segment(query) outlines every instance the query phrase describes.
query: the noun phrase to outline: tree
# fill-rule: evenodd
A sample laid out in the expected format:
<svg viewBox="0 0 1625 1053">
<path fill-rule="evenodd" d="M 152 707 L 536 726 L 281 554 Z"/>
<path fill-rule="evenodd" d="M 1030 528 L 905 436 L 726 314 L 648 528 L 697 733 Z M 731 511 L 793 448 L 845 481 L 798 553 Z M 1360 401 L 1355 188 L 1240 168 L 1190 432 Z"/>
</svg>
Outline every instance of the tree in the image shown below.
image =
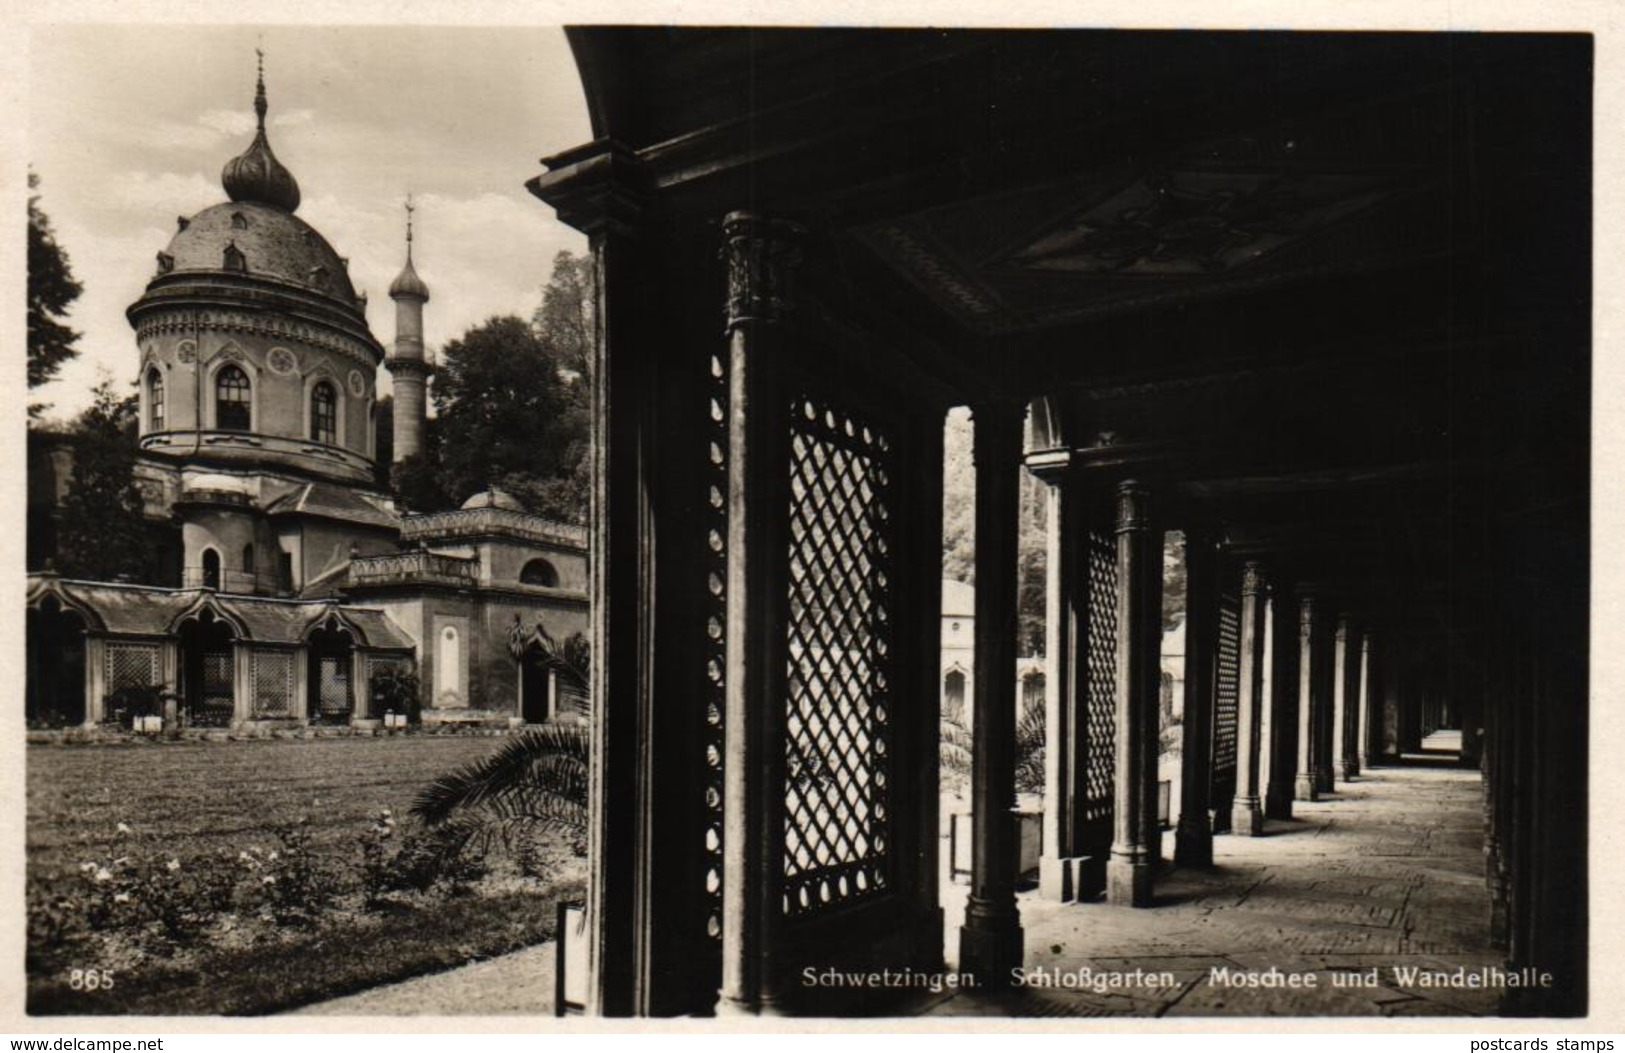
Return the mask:
<svg viewBox="0 0 1625 1053">
<path fill-rule="evenodd" d="M 110 380 L 105 380 L 95 388 L 93 403 L 79 416 L 73 431 L 74 464 L 69 486 L 61 508 L 58 561 L 64 575 L 93 580 L 155 581 L 158 570 L 151 528 L 144 514 L 144 499 L 135 477 L 135 464 L 138 405 L 137 395 L 119 396 Z"/>
<path fill-rule="evenodd" d="M 544 291 L 542 304 L 533 315 L 532 324 L 542 339 L 552 347 L 562 366 L 584 379 L 591 380 L 596 321 L 595 272 L 591 255 L 577 256 L 566 250 L 555 255 L 551 276 Z"/>
<path fill-rule="evenodd" d="M 67 253 L 56 241 L 47 216 L 38 206 L 39 195 L 31 194 L 28 199 L 27 317 L 28 385 L 31 390 L 55 378 L 62 365 L 79 353 L 74 346 L 79 334 L 62 322 L 71 304 L 82 293 L 82 285 L 74 279 Z M 28 178 L 29 190 L 38 188 L 38 176 L 30 171 Z M 36 416 L 45 404 L 29 404 L 29 416 Z"/>
<path fill-rule="evenodd" d="M 577 522 L 584 520 L 585 494 L 578 481 L 588 435 L 588 413 L 578 382 L 565 378 L 551 346 L 519 317 L 494 317 L 442 348 L 442 363 L 431 393 L 437 414 L 439 484 L 454 503 L 495 485 L 514 494 L 538 513 Z"/>
</svg>

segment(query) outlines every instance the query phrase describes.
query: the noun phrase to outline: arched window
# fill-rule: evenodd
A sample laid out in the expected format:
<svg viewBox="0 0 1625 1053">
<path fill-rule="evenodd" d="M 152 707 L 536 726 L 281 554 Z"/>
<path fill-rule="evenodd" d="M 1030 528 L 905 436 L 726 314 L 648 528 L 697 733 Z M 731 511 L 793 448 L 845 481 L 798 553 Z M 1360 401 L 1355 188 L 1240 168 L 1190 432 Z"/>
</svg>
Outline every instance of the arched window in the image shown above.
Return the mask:
<svg viewBox="0 0 1625 1053">
<path fill-rule="evenodd" d="M 251 400 L 249 379 L 242 369 L 234 365 L 227 365 L 217 373 L 215 382 L 216 390 L 216 426 L 218 430 L 251 431 Z"/>
<path fill-rule="evenodd" d="M 310 419 L 310 439 L 330 445 L 336 443 L 336 396 L 333 386 L 325 380 L 315 385 L 311 394 Z"/>
<path fill-rule="evenodd" d="M 220 588 L 220 557 L 214 549 L 207 549 L 203 554 L 202 562 L 203 580 L 203 586 L 207 588 L 216 589 Z"/>
<path fill-rule="evenodd" d="M 255 574 L 255 558 L 254 545 L 251 543 L 244 546 L 242 553 L 241 565 L 244 573 L 250 575 Z"/>
<path fill-rule="evenodd" d="M 530 560 L 523 568 L 520 577 L 520 583 L 555 588 L 559 585 L 557 571 L 547 560 L 538 558 Z"/>
<path fill-rule="evenodd" d="M 149 416 L 149 431 L 163 431 L 165 425 L 165 392 L 163 379 L 159 370 L 155 367 L 149 370 L 147 379 Z"/>
</svg>

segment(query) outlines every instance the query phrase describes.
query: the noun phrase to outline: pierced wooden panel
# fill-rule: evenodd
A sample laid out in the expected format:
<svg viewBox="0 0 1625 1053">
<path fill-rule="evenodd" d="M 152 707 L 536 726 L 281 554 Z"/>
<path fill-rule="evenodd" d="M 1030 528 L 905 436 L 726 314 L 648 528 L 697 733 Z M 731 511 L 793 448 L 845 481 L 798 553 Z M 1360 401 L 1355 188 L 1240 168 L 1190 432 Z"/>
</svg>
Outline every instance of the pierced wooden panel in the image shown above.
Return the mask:
<svg viewBox="0 0 1625 1053">
<path fill-rule="evenodd" d="M 231 650 L 206 651 L 201 657 L 202 683 L 189 701 L 189 722 L 196 726 L 228 727 L 234 715 L 235 658 Z"/>
<path fill-rule="evenodd" d="M 109 643 L 106 648 L 106 686 L 110 693 L 129 687 L 160 685 L 159 650 L 158 645 Z"/>
<path fill-rule="evenodd" d="M 1215 698 L 1211 782 L 1214 802 L 1223 802 L 1234 797 L 1236 783 L 1236 758 L 1238 723 L 1240 649 L 1240 605 L 1234 597 L 1223 596 L 1220 602 L 1216 661 Z"/>
<path fill-rule="evenodd" d="M 812 399 L 798 399 L 792 408 L 790 458 L 787 763 L 783 910 L 799 916 L 875 893 L 888 885 L 892 615 L 893 501 L 887 438 L 873 427 Z"/>
<path fill-rule="evenodd" d="M 256 650 L 253 654 L 252 691 L 252 714 L 255 719 L 287 718 L 293 716 L 294 690 L 294 656 L 289 652 Z"/>
<path fill-rule="evenodd" d="M 1118 581 L 1115 540 L 1110 533 L 1090 531 L 1087 538 L 1087 628 L 1086 641 L 1087 741 L 1086 798 L 1081 805 L 1081 818 L 1087 822 L 1110 821 L 1114 804 L 1117 618 Z"/>
<path fill-rule="evenodd" d="M 706 939 L 719 951 L 722 936 L 724 863 L 724 780 L 726 689 L 726 639 L 729 517 L 727 505 L 729 436 L 726 408 L 729 396 L 729 376 L 726 356 L 715 354 L 710 357 L 710 379 L 706 435 L 707 445 L 704 479 L 707 491 L 704 509 L 705 547 L 701 557 L 707 582 L 702 635 L 699 644 L 704 662 L 704 728 L 701 739 L 705 765 L 699 789 L 703 796 L 703 823 L 701 857 Z"/>
</svg>

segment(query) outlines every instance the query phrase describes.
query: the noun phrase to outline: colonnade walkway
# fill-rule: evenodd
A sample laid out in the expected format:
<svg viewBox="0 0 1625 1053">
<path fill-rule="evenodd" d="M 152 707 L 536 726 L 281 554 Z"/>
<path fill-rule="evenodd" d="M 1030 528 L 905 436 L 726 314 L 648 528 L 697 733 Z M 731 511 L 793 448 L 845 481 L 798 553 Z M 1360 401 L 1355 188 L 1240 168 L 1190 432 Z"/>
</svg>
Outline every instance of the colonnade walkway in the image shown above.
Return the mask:
<svg viewBox="0 0 1625 1053">
<path fill-rule="evenodd" d="M 1213 871 L 1169 868 L 1159 872 L 1153 909 L 1043 901 L 1035 891 L 1020 894 L 1028 976 L 1072 987 L 1026 986 L 1006 992 L 961 989 L 931 1001 L 925 1013 L 1039 1016 L 1322 1015 L 1417 1016 L 1494 1015 L 1501 992 L 1499 987 L 1422 986 L 1427 977 L 1469 983 L 1505 961 L 1488 941 L 1489 899 L 1484 882 L 1482 783 L 1478 772 L 1438 766 L 1370 769 L 1319 803 L 1294 802 L 1294 820 L 1270 820 L 1264 837 L 1215 836 Z M 955 961 L 966 886 L 944 885 L 949 965 Z M 1220 976 L 1292 983 L 1298 986 L 1233 986 Z M 1338 986 L 1333 979 L 1367 981 L 1374 986 Z M 1143 974 L 1172 974 L 1167 987 Z M 1172 852 L 1172 833 L 1164 837 L 1164 853 Z"/>
</svg>

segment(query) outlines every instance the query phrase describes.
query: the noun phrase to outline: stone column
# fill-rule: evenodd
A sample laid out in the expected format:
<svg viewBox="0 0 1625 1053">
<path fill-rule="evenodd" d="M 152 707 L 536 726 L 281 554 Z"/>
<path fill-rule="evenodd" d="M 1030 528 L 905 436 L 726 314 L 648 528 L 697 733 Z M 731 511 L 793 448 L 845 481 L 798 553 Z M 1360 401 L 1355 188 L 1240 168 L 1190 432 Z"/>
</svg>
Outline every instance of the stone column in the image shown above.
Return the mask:
<svg viewBox="0 0 1625 1053">
<path fill-rule="evenodd" d="M 1087 599 L 1080 589 L 1080 576 L 1086 572 L 1082 547 L 1087 527 L 1079 492 L 1080 484 L 1068 466 L 1070 458 L 1068 451 L 1045 451 L 1041 462 L 1029 457 L 1028 468 L 1047 484 L 1046 614 L 1045 667 L 1045 783 L 1040 888 L 1043 898 L 1069 902 L 1080 894 L 1078 814 L 1087 794 L 1087 701 L 1080 668 L 1079 636 L 1084 615 L 1077 607 Z"/>
<path fill-rule="evenodd" d="M 1372 688 L 1370 663 L 1371 659 L 1372 634 L 1367 630 L 1361 634 L 1357 678 L 1357 706 L 1355 726 L 1355 741 L 1351 775 L 1359 775 L 1368 764 L 1371 738 Z"/>
<path fill-rule="evenodd" d="M 1218 630 L 1217 551 L 1212 536 L 1202 529 L 1185 530 L 1186 597 L 1184 693 L 1180 814 L 1176 831 L 1175 864 L 1190 867 L 1207 867 L 1212 865 L 1211 780 L 1215 658 Z"/>
<path fill-rule="evenodd" d="M 1156 814 L 1156 753 L 1158 726 L 1160 615 L 1159 606 L 1161 571 L 1160 535 L 1151 528 L 1147 488 L 1135 481 L 1119 484 L 1117 506 L 1118 629 L 1116 675 L 1116 776 L 1114 810 L 1114 838 L 1107 866 L 1108 902 L 1145 908 L 1152 904 L 1153 872 L 1161 849 Z"/>
<path fill-rule="evenodd" d="M 1241 601 L 1240 652 L 1236 754 L 1236 790 L 1232 813 L 1231 833 L 1247 836 L 1260 836 L 1264 831 L 1264 818 L 1259 789 L 1261 717 L 1266 700 L 1264 695 L 1265 583 L 1260 564 L 1250 561 L 1244 564 Z"/>
<path fill-rule="evenodd" d="M 1332 666 L 1331 747 L 1328 777 L 1334 788 L 1337 777 L 1347 778 L 1347 758 L 1349 751 L 1347 725 L 1349 697 L 1348 682 L 1351 665 L 1349 658 L 1350 626 L 1346 615 L 1336 621 Z"/>
<path fill-rule="evenodd" d="M 719 1013 L 771 1012 L 775 1001 L 774 950 L 782 920 L 785 761 L 784 722 L 786 538 L 788 431 L 779 367 L 779 326 L 790 307 L 788 291 L 799 229 L 792 225 L 742 211 L 724 218 L 723 232 L 728 275 L 727 330 L 729 337 L 729 430 L 727 618 L 726 631 L 722 1002 Z"/>
<path fill-rule="evenodd" d="M 976 582 L 974 642 L 975 654 L 976 708 L 973 726 L 972 825 L 972 881 L 960 938 L 960 967 L 988 987 L 1008 984 L 1011 970 L 1022 963 L 1023 935 L 1015 900 L 1017 858 L 1014 767 L 1016 703 L 1015 667 L 1017 644 L 1017 539 L 1023 408 L 1016 400 L 991 399 L 973 408 L 976 489 Z"/>
<path fill-rule="evenodd" d="M 1312 593 L 1302 592 L 1299 597 L 1299 687 L 1298 710 L 1298 760 L 1294 795 L 1296 800 L 1313 801 L 1319 800 L 1318 753 L 1316 746 L 1316 723 L 1314 719 L 1315 698 L 1318 693 L 1316 679 L 1318 664 L 1315 648 L 1316 600 Z"/>
<path fill-rule="evenodd" d="M 1264 807 L 1267 818 L 1291 819 L 1297 746 L 1298 721 L 1297 706 L 1299 687 L 1296 664 L 1299 653 L 1296 631 L 1299 619 L 1299 605 L 1282 583 L 1277 582 L 1274 600 L 1271 604 L 1271 648 L 1273 663 L 1271 682 L 1269 736 L 1263 748 L 1270 756 L 1268 780 L 1266 784 Z"/>
</svg>

